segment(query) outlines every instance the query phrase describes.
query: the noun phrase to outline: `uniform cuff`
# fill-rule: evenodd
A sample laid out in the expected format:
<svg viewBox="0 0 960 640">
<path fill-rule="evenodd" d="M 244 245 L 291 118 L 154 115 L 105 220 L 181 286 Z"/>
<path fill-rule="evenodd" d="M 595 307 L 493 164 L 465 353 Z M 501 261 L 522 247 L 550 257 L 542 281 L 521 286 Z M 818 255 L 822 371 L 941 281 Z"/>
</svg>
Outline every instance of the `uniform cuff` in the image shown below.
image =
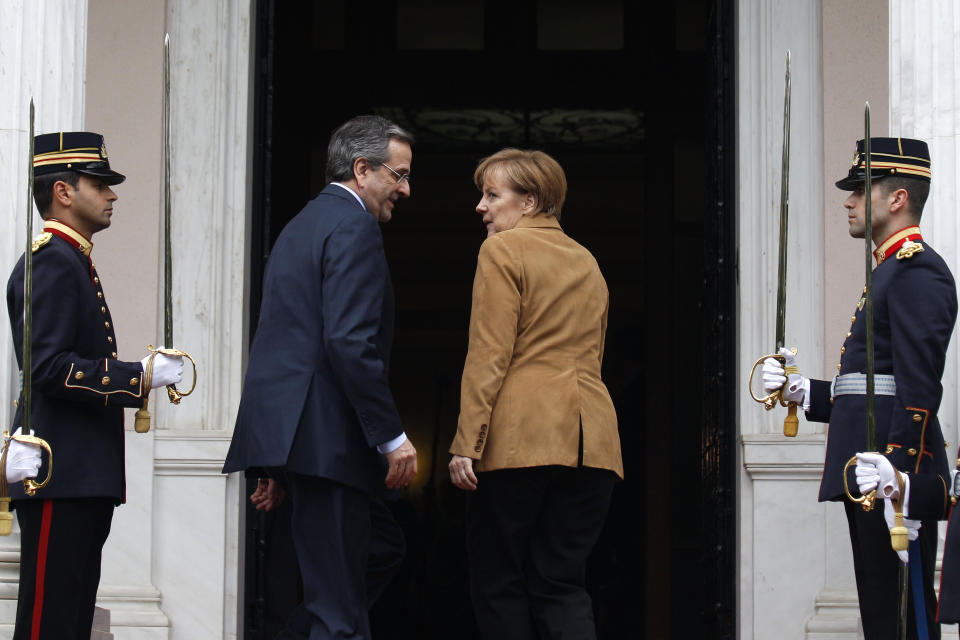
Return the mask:
<svg viewBox="0 0 960 640">
<path fill-rule="evenodd" d="M 405 432 L 403 432 L 397 437 L 386 442 L 380 444 L 376 447 L 379 453 L 385 455 L 391 453 L 402 445 L 407 439 Z"/>
</svg>

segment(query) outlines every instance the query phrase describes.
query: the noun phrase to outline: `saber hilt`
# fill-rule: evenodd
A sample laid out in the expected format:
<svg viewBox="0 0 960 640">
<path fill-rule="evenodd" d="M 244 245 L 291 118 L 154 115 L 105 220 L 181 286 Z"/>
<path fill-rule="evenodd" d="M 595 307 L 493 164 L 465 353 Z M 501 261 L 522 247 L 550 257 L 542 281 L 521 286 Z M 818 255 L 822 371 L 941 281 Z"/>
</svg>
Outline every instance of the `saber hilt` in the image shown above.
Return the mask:
<svg viewBox="0 0 960 640">
<path fill-rule="evenodd" d="M 48 455 L 48 463 L 46 479 L 39 483 L 33 478 L 27 478 L 23 480 L 24 492 L 29 496 L 34 496 L 37 490 L 41 489 L 49 483 L 52 477 L 52 449 L 46 441 L 33 435 L 18 435 L 10 436 L 9 432 L 5 430 L 2 435 L 2 453 L 0 453 L 0 536 L 11 535 L 13 517 L 9 510 L 10 501 L 6 471 L 10 442 L 15 440 L 19 442 L 33 446 L 38 446 L 47 451 Z"/>
<path fill-rule="evenodd" d="M 148 409 L 149 395 L 152 384 L 154 360 L 157 354 L 161 354 L 172 357 L 182 357 L 189 360 L 193 368 L 193 377 L 191 387 L 186 391 L 179 391 L 174 384 L 166 385 L 168 397 L 172 404 L 179 404 L 181 399 L 192 394 L 196 387 L 197 381 L 197 368 L 194 359 L 187 353 L 178 349 L 170 348 L 155 349 L 152 345 L 148 345 L 149 355 L 144 370 L 142 383 L 147 390 L 141 408 L 136 412 L 134 426 L 136 433 L 145 433 L 149 431 L 151 424 L 151 415 Z"/>
<path fill-rule="evenodd" d="M 784 437 L 796 437 L 799 429 L 799 419 L 797 415 L 797 403 L 784 399 L 783 393 L 789 381 L 789 375 L 800 373 L 796 366 L 786 366 L 785 357 L 779 353 L 762 356 L 756 360 L 751 370 L 748 383 L 748 389 L 753 400 L 763 405 L 768 412 L 778 405 L 788 408 L 788 413 L 784 420 L 783 429 Z M 753 380 L 756 371 L 769 357 L 779 361 L 784 366 L 784 373 L 787 380 L 781 388 L 763 396 L 755 395 L 753 388 Z M 791 350 L 796 354 L 797 350 L 795 348 Z"/>
</svg>

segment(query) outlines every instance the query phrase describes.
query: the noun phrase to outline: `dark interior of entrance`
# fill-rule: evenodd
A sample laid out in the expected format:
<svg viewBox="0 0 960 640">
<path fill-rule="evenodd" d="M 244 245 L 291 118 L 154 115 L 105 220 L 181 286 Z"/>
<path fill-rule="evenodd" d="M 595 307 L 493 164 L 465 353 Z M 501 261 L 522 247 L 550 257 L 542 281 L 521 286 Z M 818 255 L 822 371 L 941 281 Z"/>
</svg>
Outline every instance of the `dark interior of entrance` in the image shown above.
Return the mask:
<svg viewBox="0 0 960 640">
<path fill-rule="evenodd" d="M 566 170 L 570 189 L 563 214 L 564 231 L 594 253 L 610 288 L 609 328 L 603 374 L 618 411 L 626 480 L 618 485 L 606 528 L 587 569 L 600 639 L 732 637 L 733 537 L 730 415 L 716 415 L 729 403 L 709 401 L 725 388 L 712 372 L 725 368 L 724 332 L 713 321 L 733 299 L 720 264 L 732 264 L 732 250 L 717 241 L 729 230 L 730 211 L 716 206 L 731 179 L 715 166 L 728 161 L 729 116 L 723 95 L 731 87 L 723 52 L 732 32 L 727 4 L 716 0 L 680 0 L 670 3 L 549 0 L 375 0 L 363 3 L 331 0 L 302 3 L 257 1 L 251 312 L 251 327 L 256 325 L 263 268 L 278 232 L 324 185 L 325 142 L 336 125 L 359 113 L 382 113 L 415 133 L 412 197 L 400 203 L 382 233 L 398 301 L 391 381 L 405 428 L 419 451 L 420 474 L 393 510 L 407 533 L 408 555 L 402 574 L 372 612 L 375 639 L 474 638 L 464 559 L 463 497 L 447 478 L 448 447 L 455 432 L 476 255 L 485 233 L 474 208 L 479 196 L 470 179 L 477 160 L 505 146 L 542 149 L 555 156 Z M 267 515 L 248 510 L 244 624 L 246 638 L 272 638 L 300 595 L 286 507 Z"/>
</svg>

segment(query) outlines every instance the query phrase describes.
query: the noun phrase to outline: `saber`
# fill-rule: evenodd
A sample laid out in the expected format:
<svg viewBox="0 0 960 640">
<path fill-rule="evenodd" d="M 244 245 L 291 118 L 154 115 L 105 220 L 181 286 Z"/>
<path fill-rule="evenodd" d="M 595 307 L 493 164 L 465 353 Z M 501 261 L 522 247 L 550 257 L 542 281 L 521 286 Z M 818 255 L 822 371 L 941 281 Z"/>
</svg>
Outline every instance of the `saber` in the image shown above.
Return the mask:
<svg viewBox="0 0 960 640">
<path fill-rule="evenodd" d="M 873 313 L 872 277 L 873 269 L 872 212 L 872 162 L 871 157 L 870 104 L 866 101 L 864 111 L 864 140 L 863 144 L 864 164 L 865 230 L 865 277 L 864 306 L 866 338 L 865 342 L 866 362 L 866 451 L 876 451 L 875 380 L 874 320 Z M 898 568 L 899 594 L 897 626 L 897 637 L 902 640 L 906 638 L 908 591 L 908 569 L 906 564 L 900 563 Z M 897 473 L 901 497 L 895 501 L 895 525 L 890 531 L 892 548 L 896 551 L 908 550 L 907 531 L 903 524 L 902 503 L 904 488 L 902 477 Z M 849 490 L 847 472 L 858 461 L 855 455 L 845 464 L 843 475 L 846 497 L 852 501 L 860 504 L 864 511 L 870 511 L 874 505 L 876 489 L 865 496 L 853 497 Z M 916 607 L 915 616 L 926 615 L 921 607 Z"/>
<path fill-rule="evenodd" d="M 33 99 L 31 98 L 29 115 L 30 119 L 29 129 L 29 155 L 26 224 L 26 243 L 24 257 L 24 316 L 22 342 L 22 379 L 21 386 L 22 400 L 21 423 L 21 433 L 29 436 L 32 432 L 32 303 L 33 279 L 33 253 L 32 249 L 33 227 L 33 202 L 34 180 L 33 174 L 34 138 L 34 126 L 35 112 Z"/>
<path fill-rule="evenodd" d="M 34 179 L 33 172 L 35 110 L 34 102 L 31 97 L 29 113 L 29 150 L 26 224 L 27 228 L 24 258 L 24 316 L 22 358 L 22 388 L 23 404 L 21 414 L 21 435 L 13 437 L 17 440 L 29 444 L 40 446 L 48 452 L 48 467 L 46 479 L 39 483 L 33 478 L 23 479 L 24 492 L 30 496 L 35 495 L 36 491 L 46 486 L 52 477 L 52 452 L 48 443 L 42 439 L 33 435 L 32 420 L 32 307 L 33 285 L 33 219 Z M 5 477 L 7 443 L 4 444 L 2 471 Z"/>
<path fill-rule="evenodd" d="M 865 309 L 866 319 L 866 450 L 876 452 L 875 377 L 874 314 L 872 283 L 873 264 L 874 260 L 872 234 L 872 170 L 871 147 L 871 115 L 869 102 L 865 102 L 864 112 L 864 167 L 865 175 L 864 184 L 865 206 Z M 906 636 L 908 596 L 908 569 L 906 564 L 899 562 L 898 573 L 899 582 L 898 625 L 898 638 L 905 640 Z M 896 522 L 898 526 L 891 529 L 891 544 L 895 550 L 904 550 L 908 544 L 906 533 L 902 520 L 902 498 L 904 490 L 903 482 L 898 472 L 897 477 L 900 484 L 900 497 L 894 510 L 900 512 Z M 925 612 L 916 607 L 915 616 L 927 615 Z"/>
<path fill-rule="evenodd" d="M 196 364 L 192 357 L 185 352 L 173 348 L 172 273 L 171 212 L 171 138 L 170 115 L 170 65 L 169 34 L 165 34 L 163 49 L 163 204 L 164 230 L 164 322 L 163 337 L 165 348 L 156 349 L 151 345 L 147 346 L 151 353 L 144 371 L 143 382 L 147 389 L 142 408 L 135 413 L 135 432 L 142 433 L 149 431 L 151 417 L 148 408 L 150 382 L 152 379 L 154 358 L 157 353 L 188 358 L 193 367 L 193 381 L 190 389 L 186 392 L 178 390 L 174 384 L 165 386 L 171 403 L 179 404 L 182 398 L 191 394 L 196 387 L 197 379 Z"/>
<path fill-rule="evenodd" d="M 777 300 L 776 305 L 775 354 L 759 358 L 752 368 L 748 385 L 752 398 L 763 404 L 768 411 L 778 403 L 788 408 L 788 413 L 784 421 L 783 432 L 786 437 L 795 437 L 798 432 L 797 403 L 783 401 L 782 388 L 762 398 L 753 393 L 752 382 L 755 371 L 767 358 L 772 357 L 781 361 L 785 360 L 779 353 L 785 342 L 786 291 L 788 222 L 789 194 L 790 115 L 791 111 L 791 51 L 786 52 L 786 64 L 784 98 L 783 139 L 781 169 L 781 190 L 779 223 Z"/>
<path fill-rule="evenodd" d="M 785 340 L 786 283 L 787 257 L 789 172 L 790 127 L 791 95 L 791 74 L 790 69 L 791 55 L 788 49 L 786 56 L 786 68 L 784 98 L 783 142 L 782 153 L 779 246 L 776 322 L 776 349 L 777 353 L 784 346 Z"/>
<path fill-rule="evenodd" d="M 9 443 L 15 439 L 21 442 L 42 447 L 48 452 L 48 467 L 46 479 L 38 484 L 32 477 L 23 480 L 24 493 L 31 496 L 48 484 L 52 476 L 52 452 L 48 443 L 40 438 L 32 435 L 32 304 L 33 278 L 33 200 L 34 182 L 33 177 L 35 106 L 32 97 L 29 108 L 29 149 L 27 169 L 28 178 L 26 214 L 26 238 L 24 258 L 24 312 L 21 363 L 21 435 L 11 436 L 8 431 L 3 430 L 2 449 L 0 456 L 0 536 L 11 535 L 13 517 L 9 510 L 10 500 L 6 475 L 6 466 Z"/>
<path fill-rule="evenodd" d="M 159 350 L 166 355 L 186 357 L 193 365 L 193 380 L 191 388 L 185 392 L 178 390 L 175 384 L 165 386 L 171 404 L 179 404 L 182 398 L 191 394 L 195 388 L 197 381 L 195 362 L 189 354 L 173 347 L 172 271 L 171 210 L 171 164 L 172 150 L 170 116 L 171 111 L 170 48 L 170 40 L 168 32 L 164 37 L 163 108 L 163 128 L 164 146 L 163 150 L 164 216 L 164 343 L 167 348 Z M 149 362 L 152 374 L 153 357 Z"/>
<path fill-rule="evenodd" d="M 170 67 L 169 34 L 165 34 L 163 60 L 163 146 L 164 230 L 164 345 L 171 348 L 173 344 L 172 309 L 172 263 L 171 240 L 171 196 L 170 183 L 171 151 L 170 128 Z"/>
<path fill-rule="evenodd" d="M 870 123 L 870 104 L 866 102 L 864 112 L 864 147 L 865 161 L 864 165 L 865 175 L 864 187 L 865 201 L 865 269 L 866 357 L 866 447 L 868 451 L 876 451 L 875 389 L 874 330 L 872 284 L 873 261 L 872 236 L 872 193 Z"/>
</svg>

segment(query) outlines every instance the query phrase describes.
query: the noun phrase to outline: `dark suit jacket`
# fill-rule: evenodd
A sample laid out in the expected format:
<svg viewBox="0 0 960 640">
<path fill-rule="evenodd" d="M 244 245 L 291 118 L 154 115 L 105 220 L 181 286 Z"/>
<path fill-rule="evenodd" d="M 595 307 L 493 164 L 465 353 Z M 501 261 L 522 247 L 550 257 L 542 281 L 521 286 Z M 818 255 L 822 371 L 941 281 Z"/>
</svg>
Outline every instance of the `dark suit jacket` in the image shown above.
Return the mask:
<svg viewBox="0 0 960 640">
<path fill-rule="evenodd" d="M 99 278 L 89 259 L 65 239 L 54 236 L 33 253 L 33 291 L 32 360 L 33 390 L 32 425 L 36 434 L 48 441 L 54 454 L 54 471 L 50 485 L 36 493 L 35 499 L 75 497 L 111 497 L 119 504 L 125 497 L 123 407 L 140 407 L 144 391 L 140 362 L 118 362 L 115 332 Z M 7 304 L 18 363 L 22 366 L 24 260 L 21 256 L 7 283 Z M 9 487 L 14 500 L 26 499 L 21 483 Z M 47 461 L 45 456 L 38 478 L 47 477 Z M 13 425 L 22 424 L 19 407 Z"/>
<path fill-rule="evenodd" d="M 285 227 L 272 250 L 266 269 L 259 324 L 251 351 L 235 429 L 223 471 L 278 468 L 302 474 L 323 477 L 370 492 L 382 489 L 386 469 L 375 447 L 400 435 L 403 430 L 388 384 L 388 370 L 393 328 L 393 295 L 378 223 L 346 189 L 330 184 Z"/>
<path fill-rule="evenodd" d="M 924 242 L 924 251 L 902 260 L 891 257 L 879 264 L 873 272 L 875 370 L 879 374 L 893 374 L 896 382 L 896 396 L 876 396 L 876 444 L 899 470 L 945 476 L 948 469 L 943 437 L 937 415 L 942 396 L 941 382 L 947 349 L 957 315 L 957 300 L 954 279 L 942 258 Z M 865 395 L 846 395 L 830 398 L 830 382 L 811 380 L 811 406 L 806 419 L 829 423 L 826 457 L 819 496 L 821 501 L 843 499 L 843 466 L 856 452 L 866 450 L 866 422 Z M 839 374 L 866 372 L 866 318 L 862 305 L 857 305 L 849 335 L 843 346 Z M 856 487 L 852 464 L 849 471 L 850 487 Z"/>
</svg>

